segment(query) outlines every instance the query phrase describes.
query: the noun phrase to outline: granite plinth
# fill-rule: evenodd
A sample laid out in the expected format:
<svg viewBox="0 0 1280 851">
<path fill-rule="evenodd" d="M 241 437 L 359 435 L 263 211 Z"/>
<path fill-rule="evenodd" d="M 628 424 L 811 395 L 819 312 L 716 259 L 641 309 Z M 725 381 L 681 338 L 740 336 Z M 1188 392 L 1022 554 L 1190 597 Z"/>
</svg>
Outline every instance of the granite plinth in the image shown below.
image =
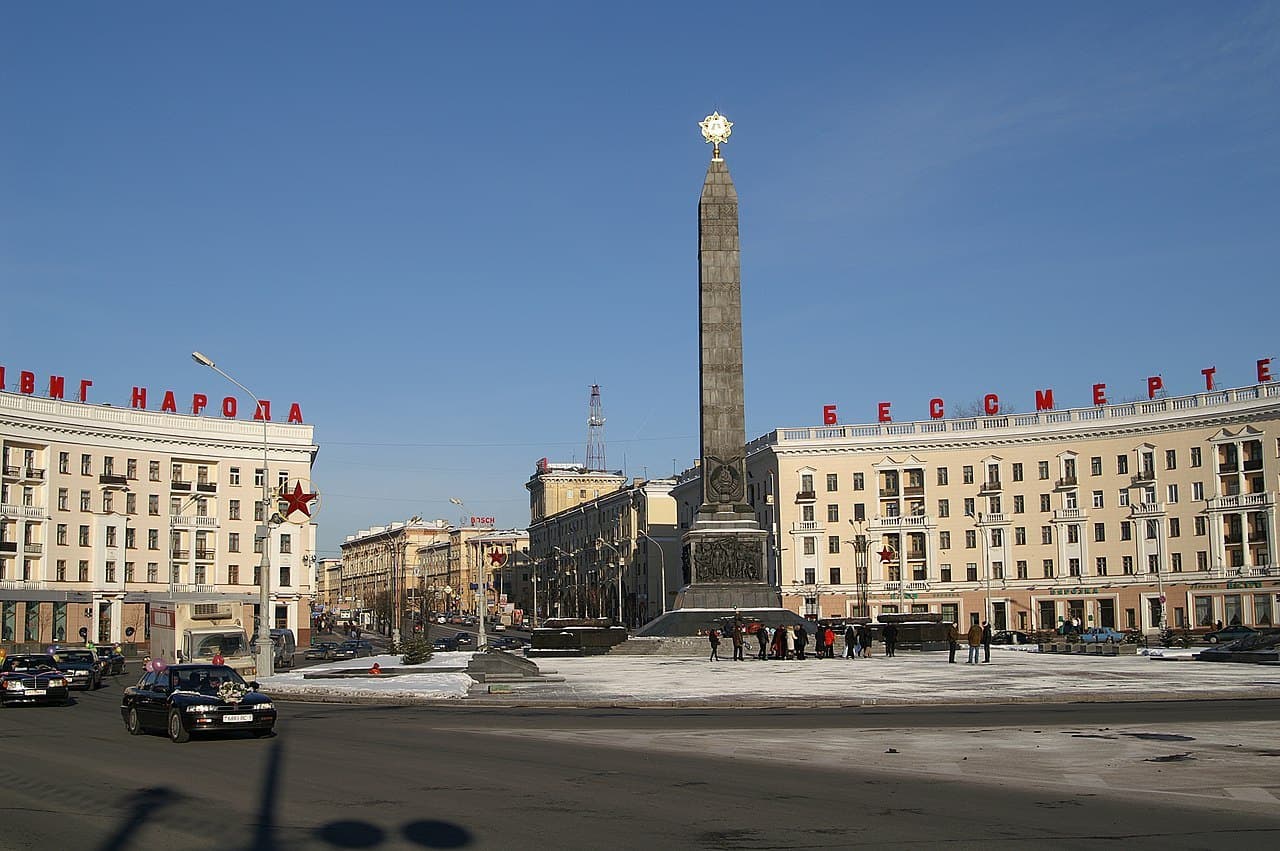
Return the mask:
<svg viewBox="0 0 1280 851">
<path fill-rule="evenodd" d="M 647 623 L 634 634 L 638 638 L 671 637 L 688 637 L 706 633 L 711 628 L 722 629 L 735 616 L 735 608 L 730 607 L 714 608 L 687 608 L 672 610 Z M 800 625 L 812 634 L 817 628 L 816 624 L 789 610 L 778 607 L 740 608 L 736 612 L 745 622 L 758 622 L 773 628 L 783 625 Z"/>
</svg>

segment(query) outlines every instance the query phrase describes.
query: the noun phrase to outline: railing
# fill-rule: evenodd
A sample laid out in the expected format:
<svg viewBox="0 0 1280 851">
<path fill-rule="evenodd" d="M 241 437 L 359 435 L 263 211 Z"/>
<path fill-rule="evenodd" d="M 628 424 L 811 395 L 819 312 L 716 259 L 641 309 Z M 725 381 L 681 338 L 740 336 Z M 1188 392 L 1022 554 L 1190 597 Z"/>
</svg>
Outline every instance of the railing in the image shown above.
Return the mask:
<svg viewBox="0 0 1280 851">
<path fill-rule="evenodd" d="M 127 477 L 123 475 L 111 474 L 104 473 L 99 476 L 99 483 L 102 485 L 109 485 L 125 487 L 128 482 Z"/>
<path fill-rule="evenodd" d="M 189 550 L 181 549 L 176 549 L 172 551 L 172 558 L 178 560 L 184 560 L 188 558 L 190 554 Z"/>
<path fill-rule="evenodd" d="M 42 580 L 0 580 L 0 589 L 17 590 L 48 590 L 48 586 L 46 582 Z"/>
<path fill-rule="evenodd" d="M 215 556 L 215 551 L 212 549 L 197 549 L 195 552 L 196 559 L 201 560 L 212 560 Z"/>
<path fill-rule="evenodd" d="M 1260 493 L 1242 494 L 1211 498 L 1208 502 L 1209 510 L 1225 510 L 1251 508 L 1266 508 L 1275 502 L 1275 492 L 1258 492 Z"/>
<path fill-rule="evenodd" d="M 1224 544 L 1229 545 L 1239 545 L 1243 543 L 1242 533 L 1229 533 L 1224 535 Z"/>
<path fill-rule="evenodd" d="M 170 583 L 168 589 L 171 594 L 216 594 L 219 590 L 216 585 L 187 583 Z"/>
<path fill-rule="evenodd" d="M 926 558 L 926 552 L 922 550 L 908 550 L 906 557 L 909 560 L 922 560 Z"/>
<path fill-rule="evenodd" d="M 0 541 L 0 553 L 17 553 L 17 542 L 13 541 Z"/>
<path fill-rule="evenodd" d="M 876 527 L 902 527 L 925 528 L 929 523 L 929 519 L 928 515 L 912 515 L 908 516 L 897 516 L 875 517 L 870 525 Z"/>
<path fill-rule="evenodd" d="M 1239 471 L 1239 467 L 1236 461 L 1232 461 L 1228 462 L 1221 462 L 1218 467 L 1218 471 L 1220 474 L 1227 473 L 1235 473 Z"/>
<path fill-rule="evenodd" d="M 44 506 L 31 506 L 4 504 L 0 504 L 0 513 L 11 519 L 33 519 L 42 520 L 49 519 Z"/>
<path fill-rule="evenodd" d="M 1075 521 L 1084 520 L 1086 516 L 1084 509 L 1078 508 L 1063 508 L 1054 511 L 1054 521 Z"/>
<path fill-rule="evenodd" d="M 20 468 L 17 466 L 3 465 L 3 475 L 6 477 L 15 478 L 19 476 Z"/>
<path fill-rule="evenodd" d="M 215 482 L 196 482 L 196 488 L 197 492 L 204 493 L 216 493 L 217 485 Z"/>
<path fill-rule="evenodd" d="M 1055 486 L 1056 489 L 1063 489 L 1077 487 L 1078 485 L 1078 477 L 1073 475 L 1074 476 L 1064 476 L 1058 479 Z"/>
<path fill-rule="evenodd" d="M 998 479 L 988 479 L 980 484 L 980 492 L 994 492 L 1002 490 L 1002 482 Z"/>
<path fill-rule="evenodd" d="M 194 516 L 170 515 L 170 526 L 176 528 L 215 528 L 220 524 L 217 516 Z"/>
<path fill-rule="evenodd" d="M 29 542 L 24 544 L 24 549 L 27 554 L 39 554 L 43 552 L 43 547 L 42 543 Z"/>
<path fill-rule="evenodd" d="M 1155 482 L 1156 476 L 1154 469 L 1145 469 L 1131 476 L 1131 484 L 1135 486 L 1145 483 Z"/>
<path fill-rule="evenodd" d="M 1002 524 L 1010 522 L 1005 513 L 984 513 L 979 516 L 979 525 Z"/>
<path fill-rule="evenodd" d="M 174 491 L 190 491 L 192 488 L 192 483 L 188 481 L 173 479 L 170 483 L 170 489 Z"/>
<path fill-rule="evenodd" d="M 903 496 L 922 496 L 924 493 L 924 484 L 918 485 L 907 485 L 903 487 Z"/>
<path fill-rule="evenodd" d="M 1263 469 L 1263 459 L 1258 458 L 1256 459 L 1246 459 L 1243 464 L 1243 470 L 1247 472 L 1255 471 L 1259 471 Z"/>
<path fill-rule="evenodd" d="M 43 468 L 25 467 L 22 472 L 21 478 L 25 479 L 44 480 L 46 471 Z"/>
<path fill-rule="evenodd" d="M 792 531 L 819 531 L 824 527 L 817 521 L 797 521 L 792 523 Z"/>
<path fill-rule="evenodd" d="M 796 502 L 807 501 L 816 501 L 816 495 L 815 491 L 810 490 L 808 491 L 798 491 L 796 495 Z"/>
<path fill-rule="evenodd" d="M 1163 503 L 1157 502 L 1142 502 L 1131 505 L 1132 513 L 1132 517 L 1148 517 L 1162 515 L 1165 513 L 1165 507 Z"/>
</svg>

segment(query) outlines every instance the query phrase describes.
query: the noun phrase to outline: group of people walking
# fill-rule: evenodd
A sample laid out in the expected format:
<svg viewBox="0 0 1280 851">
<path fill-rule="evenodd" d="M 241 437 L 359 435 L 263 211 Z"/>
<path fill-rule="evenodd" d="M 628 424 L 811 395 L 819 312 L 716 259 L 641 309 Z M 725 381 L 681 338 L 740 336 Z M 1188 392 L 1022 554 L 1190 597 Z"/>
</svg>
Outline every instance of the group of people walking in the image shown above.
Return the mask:
<svg viewBox="0 0 1280 851">
<path fill-rule="evenodd" d="M 983 656 L 982 663 L 990 663 L 990 649 L 992 641 L 992 632 L 989 622 L 984 621 L 980 624 L 974 623 L 963 638 L 968 643 L 968 658 L 965 664 L 979 664 L 979 649 Z M 955 656 L 960 644 L 962 636 L 956 625 L 952 624 L 949 629 L 948 636 L 949 662 L 955 664 Z"/>
<path fill-rule="evenodd" d="M 724 628 L 733 647 L 733 660 L 745 660 L 745 645 L 753 634 L 758 644 L 758 651 L 754 657 L 759 660 L 806 659 L 806 651 L 812 642 L 815 658 L 834 658 L 836 633 L 831 626 L 816 625 L 813 637 L 801 624 L 783 625 L 773 628 L 760 624 L 747 625 L 737 621 Z M 954 623 L 949 626 L 947 636 L 950 663 L 954 663 L 961 641 L 965 641 L 969 649 L 968 664 L 989 663 L 992 632 L 989 622 L 975 623 L 963 635 Z M 848 623 L 844 630 L 844 659 L 870 658 L 874 634 L 872 625 Z M 885 623 L 880 630 L 886 657 L 895 657 L 899 628 L 896 623 Z M 718 649 L 725 636 L 716 628 L 707 633 L 710 646 L 710 661 L 719 661 Z M 983 658 L 979 661 L 979 650 Z"/>
</svg>

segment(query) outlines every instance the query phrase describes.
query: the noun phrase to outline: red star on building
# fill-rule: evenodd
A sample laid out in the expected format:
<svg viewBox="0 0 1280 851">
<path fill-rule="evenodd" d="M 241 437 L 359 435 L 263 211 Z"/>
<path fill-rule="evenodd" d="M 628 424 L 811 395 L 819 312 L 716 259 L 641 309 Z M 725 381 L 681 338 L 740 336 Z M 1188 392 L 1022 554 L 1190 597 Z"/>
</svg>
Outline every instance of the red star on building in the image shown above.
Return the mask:
<svg viewBox="0 0 1280 851">
<path fill-rule="evenodd" d="M 895 552 L 888 547 L 886 547 L 878 552 L 882 563 L 888 563 L 894 561 Z"/>
<path fill-rule="evenodd" d="M 489 554 L 491 565 L 502 566 L 506 560 L 506 553 L 499 551 L 491 551 Z"/>
<path fill-rule="evenodd" d="M 308 517 L 311 516 L 309 504 L 316 498 L 318 494 L 304 492 L 300 482 L 296 482 L 293 492 L 282 491 L 281 498 L 286 504 L 285 517 L 289 516 L 296 511 L 302 513 Z"/>
</svg>

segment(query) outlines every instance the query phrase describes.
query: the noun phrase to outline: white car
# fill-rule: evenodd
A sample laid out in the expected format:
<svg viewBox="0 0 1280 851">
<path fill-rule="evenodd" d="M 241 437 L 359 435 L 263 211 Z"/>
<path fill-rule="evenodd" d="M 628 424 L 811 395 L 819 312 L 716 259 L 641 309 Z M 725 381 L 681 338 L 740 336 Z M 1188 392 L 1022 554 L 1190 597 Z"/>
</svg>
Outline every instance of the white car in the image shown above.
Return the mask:
<svg viewBox="0 0 1280 851">
<path fill-rule="evenodd" d="M 443 624 L 447 623 L 446 616 L 440 615 L 436 617 L 435 623 L 439 624 Z"/>
<path fill-rule="evenodd" d="M 492 625 L 492 630 L 496 632 L 504 632 L 507 628 L 505 625 L 499 622 Z"/>
</svg>

